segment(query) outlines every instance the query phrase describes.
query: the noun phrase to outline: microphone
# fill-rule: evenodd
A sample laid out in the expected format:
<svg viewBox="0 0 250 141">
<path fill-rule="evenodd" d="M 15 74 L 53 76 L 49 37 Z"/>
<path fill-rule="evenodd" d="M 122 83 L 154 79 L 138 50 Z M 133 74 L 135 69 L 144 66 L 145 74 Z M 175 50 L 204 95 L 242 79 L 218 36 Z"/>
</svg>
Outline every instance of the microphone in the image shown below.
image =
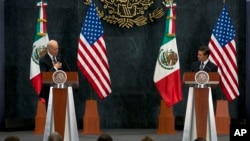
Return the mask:
<svg viewBox="0 0 250 141">
<path fill-rule="evenodd" d="M 61 57 L 60 56 L 56 56 L 57 62 L 61 62 Z"/>
</svg>

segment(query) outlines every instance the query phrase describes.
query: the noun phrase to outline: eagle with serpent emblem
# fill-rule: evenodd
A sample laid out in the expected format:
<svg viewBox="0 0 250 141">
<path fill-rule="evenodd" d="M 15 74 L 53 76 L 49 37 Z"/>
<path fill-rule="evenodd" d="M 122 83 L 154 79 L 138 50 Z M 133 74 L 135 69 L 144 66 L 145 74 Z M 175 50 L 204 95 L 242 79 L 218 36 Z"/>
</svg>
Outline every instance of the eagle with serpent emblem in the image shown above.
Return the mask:
<svg viewBox="0 0 250 141">
<path fill-rule="evenodd" d="M 141 26 L 145 25 L 150 22 L 154 22 L 154 18 L 155 19 L 161 18 L 164 14 L 163 9 L 161 8 L 155 8 L 152 12 L 148 11 L 150 7 L 154 2 L 154 0 L 100 0 L 103 6 L 102 10 L 100 8 L 96 6 L 97 11 L 100 18 L 105 21 L 111 24 L 118 24 L 119 27 L 124 28 L 130 28 L 134 26 Z M 91 0 L 86 0 L 84 4 L 89 5 L 91 2 Z"/>
</svg>

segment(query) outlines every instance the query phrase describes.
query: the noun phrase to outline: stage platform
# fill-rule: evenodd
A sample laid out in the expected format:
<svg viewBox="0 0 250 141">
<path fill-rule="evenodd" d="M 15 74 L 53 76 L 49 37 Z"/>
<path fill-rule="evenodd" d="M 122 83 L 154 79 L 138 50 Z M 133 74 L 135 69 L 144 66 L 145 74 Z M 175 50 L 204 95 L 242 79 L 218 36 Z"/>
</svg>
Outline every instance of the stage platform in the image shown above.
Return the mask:
<svg viewBox="0 0 250 141">
<path fill-rule="evenodd" d="M 156 134 L 156 130 L 154 129 L 102 129 L 102 133 L 106 133 L 111 135 L 113 139 L 113 141 L 139 141 L 146 136 L 149 136 L 153 138 L 154 140 L 155 141 L 181 141 L 182 139 L 183 132 L 177 130 L 176 134 Z M 0 135 L 0 141 L 3 141 L 7 136 L 14 135 L 20 137 L 21 141 L 42 141 L 43 137 L 43 134 L 34 134 L 33 131 L 16 131 L 2 132 L 1 130 Z M 96 141 L 96 140 L 99 135 L 100 134 L 88 134 L 88 135 L 80 133 L 83 131 L 79 130 L 79 141 Z M 218 135 L 218 141 L 229 141 L 229 135 Z"/>
</svg>

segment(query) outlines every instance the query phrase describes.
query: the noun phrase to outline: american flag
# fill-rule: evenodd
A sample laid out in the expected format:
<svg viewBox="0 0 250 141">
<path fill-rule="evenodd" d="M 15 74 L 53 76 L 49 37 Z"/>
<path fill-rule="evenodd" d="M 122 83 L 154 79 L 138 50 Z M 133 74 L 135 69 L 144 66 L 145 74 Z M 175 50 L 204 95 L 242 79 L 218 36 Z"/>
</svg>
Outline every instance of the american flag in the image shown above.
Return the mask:
<svg viewBox="0 0 250 141">
<path fill-rule="evenodd" d="M 106 47 L 103 35 L 104 31 L 93 2 L 92 2 L 89 8 L 84 22 L 81 30 L 78 47 L 77 61 L 78 67 L 88 80 L 91 85 L 101 100 L 102 99 L 104 98 L 111 93 L 111 83 L 109 73 L 109 67 L 107 57 Z"/>
<path fill-rule="evenodd" d="M 222 89 L 223 92 L 229 101 L 231 101 L 237 97 L 239 96 L 238 70 L 236 55 L 237 55 L 235 39 L 235 32 L 231 19 L 227 10 L 226 5 L 224 5 L 222 12 L 214 28 L 208 45 L 211 51 L 211 53 L 210 57 L 211 61 L 215 62 L 218 67 L 218 71 L 220 75 L 220 85 Z"/>
</svg>

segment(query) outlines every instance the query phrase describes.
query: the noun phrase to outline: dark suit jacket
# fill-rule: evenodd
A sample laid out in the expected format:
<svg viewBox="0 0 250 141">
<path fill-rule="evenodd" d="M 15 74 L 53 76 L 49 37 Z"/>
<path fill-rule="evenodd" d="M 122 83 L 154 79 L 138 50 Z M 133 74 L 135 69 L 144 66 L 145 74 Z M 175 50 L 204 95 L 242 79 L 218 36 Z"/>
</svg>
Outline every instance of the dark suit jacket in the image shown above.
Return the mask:
<svg viewBox="0 0 250 141">
<path fill-rule="evenodd" d="M 217 72 L 218 71 L 218 67 L 213 63 L 210 61 L 209 60 L 203 69 L 203 71 L 210 72 Z M 191 71 L 194 72 L 198 72 L 201 64 L 201 61 L 197 61 L 193 63 L 192 66 Z"/>
<path fill-rule="evenodd" d="M 40 71 L 42 72 L 46 72 L 50 71 L 53 72 L 57 70 L 53 67 L 53 65 L 52 60 L 48 54 L 45 54 L 41 59 L 40 57 L 39 63 L 40 67 Z"/>
</svg>

